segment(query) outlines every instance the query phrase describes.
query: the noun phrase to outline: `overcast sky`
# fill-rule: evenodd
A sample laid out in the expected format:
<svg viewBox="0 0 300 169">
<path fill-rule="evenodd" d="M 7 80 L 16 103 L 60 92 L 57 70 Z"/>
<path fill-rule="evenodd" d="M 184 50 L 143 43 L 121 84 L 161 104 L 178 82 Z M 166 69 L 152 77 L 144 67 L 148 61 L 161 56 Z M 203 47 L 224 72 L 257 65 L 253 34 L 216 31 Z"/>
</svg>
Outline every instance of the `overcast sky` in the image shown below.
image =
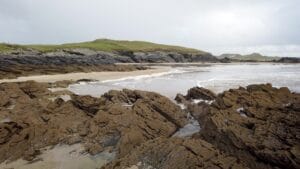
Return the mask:
<svg viewBox="0 0 300 169">
<path fill-rule="evenodd" d="M 168 44 L 181 45 L 205 50 L 216 55 L 223 53 L 244 53 L 258 52 L 269 55 L 292 56 L 296 56 L 300 57 L 300 0 L 0 0 L 0 41 L 11 43 L 22 43 L 26 44 L 35 43 L 58 43 L 75 42 L 93 40 L 99 38 L 104 38 L 134 40 L 142 40 Z"/>
</svg>

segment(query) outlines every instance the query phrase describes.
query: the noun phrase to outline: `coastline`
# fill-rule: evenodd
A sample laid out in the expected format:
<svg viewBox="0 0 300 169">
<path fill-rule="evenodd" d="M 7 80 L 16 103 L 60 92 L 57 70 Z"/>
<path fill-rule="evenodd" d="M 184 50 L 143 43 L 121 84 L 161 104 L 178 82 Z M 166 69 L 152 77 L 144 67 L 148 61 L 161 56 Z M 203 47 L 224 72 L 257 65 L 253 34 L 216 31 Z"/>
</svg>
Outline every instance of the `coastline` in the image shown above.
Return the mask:
<svg viewBox="0 0 300 169">
<path fill-rule="evenodd" d="M 59 81 L 68 80 L 76 81 L 82 79 L 91 79 L 99 81 L 114 80 L 131 76 L 149 75 L 161 73 L 166 73 L 171 70 L 171 66 L 151 66 L 150 69 L 143 70 L 129 71 L 125 71 L 121 72 L 113 71 L 93 72 L 83 73 L 68 73 L 64 74 L 46 75 L 42 75 L 24 76 L 13 79 L 0 79 L 0 83 L 19 82 L 29 81 L 32 80 L 38 82 L 55 82 Z"/>
<path fill-rule="evenodd" d="M 0 83 L 19 82 L 29 81 L 32 80 L 38 82 L 42 82 L 46 83 L 62 81 L 66 80 L 67 81 L 75 81 L 83 79 L 89 79 L 99 81 L 110 81 L 117 80 L 129 77 L 141 76 L 146 75 L 150 75 L 164 73 L 168 73 L 172 68 L 177 67 L 187 67 L 192 66 L 192 67 L 196 66 L 203 67 L 218 65 L 256 65 L 260 64 L 271 65 L 297 65 L 297 63 L 284 63 L 262 62 L 248 62 L 218 63 L 200 62 L 196 62 L 192 63 L 189 62 L 185 63 L 119 63 L 115 65 L 126 66 L 126 65 L 137 66 L 143 66 L 149 68 L 144 70 L 122 71 L 103 71 L 81 72 L 64 73 L 50 74 L 44 74 L 24 76 L 20 76 L 16 78 L 6 78 L 0 79 Z"/>
</svg>

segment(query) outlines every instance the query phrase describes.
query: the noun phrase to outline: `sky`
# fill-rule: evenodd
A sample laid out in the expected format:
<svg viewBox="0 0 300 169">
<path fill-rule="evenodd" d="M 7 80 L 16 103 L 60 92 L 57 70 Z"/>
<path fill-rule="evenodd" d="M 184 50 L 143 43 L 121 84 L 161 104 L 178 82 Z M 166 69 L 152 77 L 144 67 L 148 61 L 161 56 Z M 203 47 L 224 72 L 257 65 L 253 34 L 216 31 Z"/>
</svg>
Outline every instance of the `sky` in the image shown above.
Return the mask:
<svg viewBox="0 0 300 169">
<path fill-rule="evenodd" d="M 100 38 L 105 38 L 121 40 L 140 40 L 173 45 L 178 45 L 195 48 L 207 51 L 215 55 L 219 55 L 223 53 L 237 53 L 246 54 L 254 52 L 258 52 L 266 55 L 300 57 L 300 0 L 0 0 L 0 42 L 27 44 L 52 44 L 73 42 L 88 41 Z"/>
</svg>

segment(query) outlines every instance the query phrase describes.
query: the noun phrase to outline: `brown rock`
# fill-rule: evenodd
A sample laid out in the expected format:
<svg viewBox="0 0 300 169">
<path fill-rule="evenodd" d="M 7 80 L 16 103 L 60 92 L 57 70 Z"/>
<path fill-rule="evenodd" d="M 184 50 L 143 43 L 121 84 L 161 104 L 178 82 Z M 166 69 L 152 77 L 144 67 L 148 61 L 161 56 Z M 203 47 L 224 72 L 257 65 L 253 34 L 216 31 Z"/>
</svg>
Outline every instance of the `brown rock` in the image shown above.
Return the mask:
<svg viewBox="0 0 300 169">
<path fill-rule="evenodd" d="M 4 92 L 0 90 L 0 106 L 4 106 L 8 104 L 10 99 L 8 95 Z"/>
<path fill-rule="evenodd" d="M 187 95 L 185 96 L 188 100 L 195 99 L 212 100 L 214 100 L 216 97 L 216 95 L 211 91 L 207 89 L 200 87 L 195 87 L 190 89 L 189 88 Z"/>
<path fill-rule="evenodd" d="M 269 84 L 265 85 L 249 85 L 246 90 L 243 88 L 226 91 L 219 95 L 214 103 L 202 118 L 198 118 L 202 128 L 200 132 L 201 136 L 207 141 L 213 144 L 220 149 L 246 162 L 252 168 L 272 168 L 276 167 L 283 168 L 300 168 L 299 158 L 298 154 L 300 139 L 300 132 L 299 128 L 300 120 L 300 114 L 296 105 L 300 104 L 300 95 L 291 93 L 287 88 L 274 88 Z"/>
<path fill-rule="evenodd" d="M 186 113 L 184 112 L 170 100 L 156 93 L 139 91 L 125 90 L 120 91 L 111 91 L 103 95 L 101 99 L 104 104 L 102 104 L 90 123 L 90 129 L 91 131 L 87 137 L 91 137 L 100 133 L 104 134 L 96 136 L 96 140 L 101 143 L 104 148 L 108 146 L 116 146 L 118 150 L 118 156 L 121 157 L 127 154 L 145 141 L 159 137 L 169 137 L 175 133 L 177 129 L 183 127 L 187 122 Z"/>
<path fill-rule="evenodd" d="M 247 168 L 244 164 L 238 161 L 235 157 L 229 156 L 218 151 L 215 147 L 208 143 L 204 141 L 199 139 L 195 139 L 163 138 L 158 138 L 146 142 L 137 148 L 132 151 L 122 158 L 115 160 L 101 168 L 104 169 L 108 169 L 113 168 L 117 169 L 126 168 L 148 168 L 171 169 L 194 168 L 209 168 L 234 169 Z"/>
<path fill-rule="evenodd" d="M 85 145 L 87 151 L 92 154 L 96 154 L 106 149 L 113 149 L 117 151 L 119 157 L 124 156 L 146 141 L 160 137 L 169 137 L 180 128 L 184 126 L 187 122 L 186 115 L 180 108 L 167 98 L 156 93 L 139 91 L 126 90 L 120 91 L 110 91 L 100 98 L 94 98 L 90 96 L 84 96 L 72 95 L 72 100 L 65 101 L 59 98 L 53 101 L 48 99 L 55 95 L 47 90 L 48 84 L 38 83 L 32 82 L 12 83 L 8 83 L 0 84 L 0 89 L 8 98 L 14 102 L 14 108 L 8 110 L 4 105 L 0 106 L 0 118 L 6 118 L 10 120 L 1 119 L 0 128 L 0 162 L 14 160 L 24 157 L 27 160 L 34 160 L 40 149 L 44 147 L 61 143 L 65 143 L 69 144 L 80 143 Z"/>
<path fill-rule="evenodd" d="M 77 107 L 85 111 L 88 115 L 92 115 L 96 114 L 99 109 L 100 104 L 100 100 L 96 98 L 89 96 L 80 96 L 73 94 L 72 97 L 72 103 Z"/>
</svg>

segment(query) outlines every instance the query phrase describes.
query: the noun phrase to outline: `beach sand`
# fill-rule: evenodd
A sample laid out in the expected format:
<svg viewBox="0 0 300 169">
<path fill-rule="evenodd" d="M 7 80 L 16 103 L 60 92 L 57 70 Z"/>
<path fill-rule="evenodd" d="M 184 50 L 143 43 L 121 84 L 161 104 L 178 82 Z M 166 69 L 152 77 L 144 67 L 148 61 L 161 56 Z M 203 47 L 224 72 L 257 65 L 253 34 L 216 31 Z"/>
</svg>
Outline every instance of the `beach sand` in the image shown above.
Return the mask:
<svg viewBox="0 0 300 169">
<path fill-rule="evenodd" d="M 104 72 L 99 72 L 79 73 L 68 73 L 64 74 L 46 75 L 39 75 L 29 76 L 19 77 L 15 79 L 2 79 L 1 78 L 0 83 L 9 82 L 21 82 L 26 81 L 33 80 L 37 82 L 53 82 L 67 80 L 71 80 L 76 81 L 82 79 L 91 79 L 100 81 L 109 80 L 113 80 L 122 78 L 130 76 L 133 76 L 148 75 L 160 73 L 165 73 L 171 70 L 171 67 L 167 66 L 151 66 L 150 69 L 133 71 L 117 72 L 110 71 Z"/>
</svg>

